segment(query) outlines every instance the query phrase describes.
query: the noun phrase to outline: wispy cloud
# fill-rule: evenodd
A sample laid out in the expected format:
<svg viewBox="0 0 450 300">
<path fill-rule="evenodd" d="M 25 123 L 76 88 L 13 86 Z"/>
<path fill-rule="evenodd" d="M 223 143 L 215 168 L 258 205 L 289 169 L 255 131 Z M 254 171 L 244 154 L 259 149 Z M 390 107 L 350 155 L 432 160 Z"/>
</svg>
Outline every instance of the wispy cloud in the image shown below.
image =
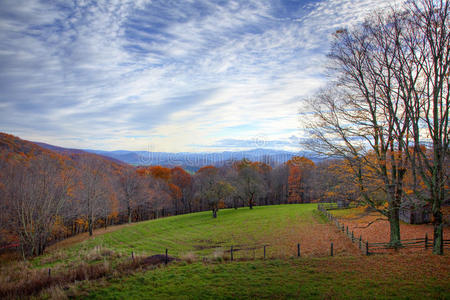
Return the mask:
<svg viewBox="0 0 450 300">
<path fill-rule="evenodd" d="M 223 141 L 243 140 L 250 140 L 263 134 L 269 141 L 286 141 L 271 144 L 279 148 L 290 146 L 289 137 L 299 134 L 297 113 L 300 101 L 323 83 L 324 60 L 332 32 L 341 26 L 348 26 L 362 19 L 367 11 L 381 5 L 378 0 L 268 1 L 139 1 L 31 1 L 3 0 L 0 6 L 0 129 L 27 138 L 70 147 L 89 148 L 143 150 L 150 144 L 162 151 L 210 150 L 212 145 L 225 146 Z"/>
</svg>

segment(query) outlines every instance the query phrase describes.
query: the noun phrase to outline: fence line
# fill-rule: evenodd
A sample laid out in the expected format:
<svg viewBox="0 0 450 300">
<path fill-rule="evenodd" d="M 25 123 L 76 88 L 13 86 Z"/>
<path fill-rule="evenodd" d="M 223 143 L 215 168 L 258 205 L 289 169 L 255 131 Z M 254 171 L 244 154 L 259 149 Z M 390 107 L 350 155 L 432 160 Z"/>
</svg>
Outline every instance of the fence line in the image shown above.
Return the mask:
<svg viewBox="0 0 450 300">
<path fill-rule="evenodd" d="M 395 249 L 397 250 L 399 248 L 393 248 L 389 242 L 385 242 L 369 243 L 368 240 L 364 241 L 361 234 L 359 238 L 355 236 L 353 231 L 349 231 L 348 225 L 345 225 L 339 221 L 340 220 L 328 211 L 329 210 L 338 209 L 333 205 L 320 203 L 318 206 L 318 210 L 330 221 L 335 224 L 337 228 L 345 234 L 349 239 L 350 237 L 352 243 L 358 243 L 361 251 L 367 255 L 373 254 L 380 253 L 377 249 L 388 250 Z M 424 238 L 417 238 L 400 240 L 401 248 L 420 248 L 425 249 L 432 248 L 433 244 L 433 239 L 429 238 L 426 233 Z M 443 240 L 443 248 L 450 248 L 450 240 Z M 348 208 L 353 208 L 351 207 L 345 207 Z M 329 209 L 327 208 L 332 207 Z"/>
<path fill-rule="evenodd" d="M 240 244 L 236 245 L 220 246 L 213 248 L 214 252 L 197 256 L 204 261 L 218 259 L 222 259 L 228 261 L 232 261 L 247 260 L 251 259 L 255 260 L 260 259 L 267 259 L 295 257 L 302 257 L 301 243 L 293 244 L 292 252 L 289 252 L 287 256 L 284 254 L 276 250 L 269 256 L 269 249 L 274 245 L 266 244 L 260 244 L 246 245 Z M 168 260 L 169 262 L 171 257 L 175 259 L 180 259 L 180 253 L 176 256 L 170 256 L 171 249 L 165 248 L 165 254 L 157 254 L 154 256 L 160 256 L 164 258 L 163 260 L 166 265 Z M 330 256 L 332 257 L 336 255 L 334 248 L 333 242 L 331 242 L 329 248 L 327 246 L 326 256 Z M 130 254 L 131 259 L 134 259 L 137 255 L 131 250 Z M 219 256 L 215 256 L 216 252 L 221 254 Z M 253 251 L 253 255 L 249 254 L 249 251 Z M 244 253 L 240 255 L 236 255 L 239 253 Z"/>
</svg>

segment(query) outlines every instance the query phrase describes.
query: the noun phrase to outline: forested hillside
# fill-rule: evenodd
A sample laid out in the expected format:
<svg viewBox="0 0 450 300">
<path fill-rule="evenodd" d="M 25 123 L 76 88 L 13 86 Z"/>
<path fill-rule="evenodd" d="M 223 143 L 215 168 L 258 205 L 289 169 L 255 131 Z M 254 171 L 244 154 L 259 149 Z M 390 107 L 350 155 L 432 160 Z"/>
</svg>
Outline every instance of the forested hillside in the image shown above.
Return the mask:
<svg viewBox="0 0 450 300">
<path fill-rule="evenodd" d="M 108 158 L 83 151 L 66 149 L 48 145 L 44 148 L 36 144 L 11 135 L 1 133 L 0 140 L 1 245 L 3 249 L 10 248 L 18 248 L 24 256 L 41 254 L 49 244 L 72 235 L 87 231 L 91 234 L 95 228 L 198 211 L 211 210 L 215 218 L 220 208 L 275 204 L 290 203 L 300 203 L 323 200 L 336 200 L 338 193 L 322 192 L 340 188 L 341 181 L 346 179 L 336 180 L 332 162 L 324 162 L 318 165 L 303 157 L 295 157 L 286 163 L 273 166 L 265 163 L 243 160 L 231 162 L 220 167 L 205 166 L 192 175 L 180 167 L 144 166 L 138 167 L 116 162 Z M 353 196 L 348 188 L 346 193 L 339 194 L 343 200 Z"/>
</svg>

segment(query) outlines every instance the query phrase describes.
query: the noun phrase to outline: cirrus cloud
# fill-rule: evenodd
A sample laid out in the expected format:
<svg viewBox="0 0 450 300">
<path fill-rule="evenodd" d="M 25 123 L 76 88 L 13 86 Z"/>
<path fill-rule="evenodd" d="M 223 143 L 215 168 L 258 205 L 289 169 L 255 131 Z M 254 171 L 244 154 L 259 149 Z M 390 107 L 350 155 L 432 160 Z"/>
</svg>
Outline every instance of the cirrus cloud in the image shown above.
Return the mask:
<svg viewBox="0 0 450 300">
<path fill-rule="evenodd" d="M 145 150 L 150 143 L 159 151 L 199 151 L 213 148 L 215 144 L 224 148 L 224 141 L 249 140 L 263 134 L 277 147 L 296 146 L 286 142 L 291 136 L 299 134 L 297 112 L 300 100 L 323 84 L 324 61 L 332 31 L 359 22 L 369 10 L 387 4 L 376 0 L 270 1 L 155 1 L 31 1 L 4 0 L 0 5 L 0 129 L 23 137 L 69 147 L 83 148 Z"/>
</svg>

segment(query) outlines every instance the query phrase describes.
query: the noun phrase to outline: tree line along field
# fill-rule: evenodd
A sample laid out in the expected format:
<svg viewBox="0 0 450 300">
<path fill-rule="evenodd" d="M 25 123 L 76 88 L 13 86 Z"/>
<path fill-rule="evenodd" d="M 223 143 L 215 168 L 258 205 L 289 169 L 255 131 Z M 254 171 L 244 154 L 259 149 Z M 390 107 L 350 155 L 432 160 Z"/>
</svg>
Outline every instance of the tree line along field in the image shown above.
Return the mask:
<svg viewBox="0 0 450 300">
<path fill-rule="evenodd" d="M 18 262 L 3 266 L 1 276 L 3 285 L 37 274 L 46 275 L 49 268 L 54 276 L 80 266 L 110 265 L 110 273 L 95 280 L 88 280 L 51 286 L 36 295 L 41 298 L 66 297 L 101 299 L 118 299 L 157 298 L 182 299 L 209 298 L 226 299 L 307 297 L 320 299 L 363 298 L 371 299 L 400 298 L 409 299 L 442 298 L 450 296 L 448 284 L 450 278 L 449 255 L 433 256 L 428 252 L 406 254 L 365 256 L 340 232 L 317 213 L 315 203 L 256 207 L 252 210 L 242 208 L 220 210 L 218 218 L 211 218 L 210 211 L 171 217 L 112 228 L 103 234 L 104 229 L 98 229 L 94 237 L 85 236 L 86 240 L 71 243 L 69 239 L 51 247 L 47 254 L 33 259 L 28 263 Z M 123 273 L 115 270 L 115 266 L 132 261 L 131 251 L 136 258 L 144 258 L 156 254 L 163 254 L 167 247 L 170 255 L 179 259 L 170 263 Z M 231 262 L 227 250 L 230 245 L 250 245 L 269 244 L 267 258 L 263 259 L 261 249 L 255 256 L 252 250 L 235 253 L 235 260 Z M 329 258 L 330 242 L 335 244 L 335 256 Z M 297 243 L 301 243 L 301 258 L 297 257 Z"/>
</svg>

